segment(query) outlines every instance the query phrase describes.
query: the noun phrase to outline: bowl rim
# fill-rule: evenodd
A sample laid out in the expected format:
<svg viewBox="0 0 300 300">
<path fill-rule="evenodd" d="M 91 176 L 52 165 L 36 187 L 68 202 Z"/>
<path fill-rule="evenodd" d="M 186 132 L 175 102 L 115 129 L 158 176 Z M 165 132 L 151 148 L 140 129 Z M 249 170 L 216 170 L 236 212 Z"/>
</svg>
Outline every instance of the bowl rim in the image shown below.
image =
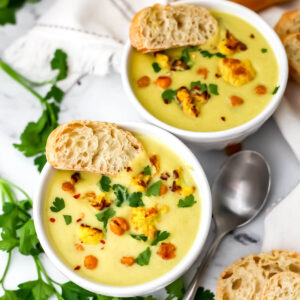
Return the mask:
<svg viewBox="0 0 300 300">
<path fill-rule="evenodd" d="M 273 51 L 279 68 L 279 75 L 277 83 L 278 89 L 262 112 L 249 121 L 236 127 L 227 130 L 208 132 L 200 132 L 181 129 L 168 124 L 160 120 L 150 113 L 139 101 L 132 90 L 128 75 L 129 67 L 129 58 L 133 48 L 128 38 L 122 55 L 121 70 L 122 84 L 129 100 L 143 118 L 148 121 L 179 136 L 203 142 L 218 142 L 233 139 L 241 136 L 258 125 L 262 125 L 275 111 L 279 105 L 286 88 L 288 77 L 288 62 L 286 53 L 284 47 L 279 38 L 271 26 L 261 17 L 253 11 L 241 5 L 230 1 L 218 0 L 185 0 L 170 4 L 172 5 L 191 4 L 201 5 L 205 7 L 227 12 L 244 20 L 257 29 L 262 34 L 269 44 Z"/>
<path fill-rule="evenodd" d="M 34 198 L 33 214 L 37 235 L 46 254 L 53 263 L 65 276 L 78 285 L 93 292 L 109 296 L 118 297 L 128 297 L 149 294 L 162 288 L 174 281 L 191 267 L 200 254 L 204 246 L 209 232 L 212 216 L 212 204 L 210 187 L 204 171 L 199 161 L 190 149 L 180 140 L 172 134 L 162 129 L 150 124 L 134 122 L 121 122 L 116 124 L 128 130 L 139 133 L 143 133 L 160 140 L 167 146 L 172 148 L 175 153 L 184 161 L 194 169 L 191 171 L 197 187 L 199 188 L 201 200 L 201 219 L 196 237 L 191 247 L 183 258 L 176 266 L 166 273 L 155 279 L 145 283 L 129 286 L 112 286 L 98 283 L 83 277 L 67 266 L 56 252 L 47 236 L 47 231 L 44 220 L 44 199 L 46 195 L 48 186 L 55 170 L 48 162 L 43 169 Z"/>
</svg>

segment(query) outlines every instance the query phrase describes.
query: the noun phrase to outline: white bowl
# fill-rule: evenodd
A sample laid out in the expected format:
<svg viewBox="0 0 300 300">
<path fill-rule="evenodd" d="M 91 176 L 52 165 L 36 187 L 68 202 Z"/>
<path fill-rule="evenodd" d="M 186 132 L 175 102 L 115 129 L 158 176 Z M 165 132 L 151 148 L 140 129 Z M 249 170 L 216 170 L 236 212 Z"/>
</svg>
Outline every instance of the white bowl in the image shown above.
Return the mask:
<svg viewBox="0 0 300 300">
<path fill-rule="evenodd" d="M 223 131 L 211 132 L 197 132 L 180 129 L 167 124 L 161 121 L 148 112 L 137 99 L 131 87 L 128 76 L 129 66 L 129 59 L 133 48 L 128 40 L 123 53 L 122 66 L 121 72 L 123 85 L 128 98 L 144 119 L 152 123 L 169 131 L 186 140 L 196 142 L 203 147 L 209 149 L 220 149 L 225 147 L 226 145 L 239 142 L 259 129 L 275 111 L 279 104 L 286 87 L 288 76 L 288 64 L 285 50 L 280 40 L 274 31 L 259 15 L 245 7 L 229 1 L 219 0 L 190 0 L 188 1 L 180 1 L 173 4 L 176 5 L 185 3 L 201 5 L 208 8 L 226 12 L 239 17 L 245 20 L 257 29 L 267 40 L 274 52 L 279 68 L 279 73 L 278 86 L 280 86 L 277 92 L 272 98 L 270 102 L 264 110 L 257 116 L 253 119 L 237 127 Z"/>
<path fill-rule="evenodd" d="M 59 270 L 72 281 L 84 288 L 93 292 L 109 296 L 122 297 L 131 297 L 141 295 L 149 294 L 166 286 L 176 279 L 189 269 L 198 257 L 203 247 L 207 237 L 210 226 L 212 214 L 210 188 L 205 174 L 199 162 L 192 152 L 177 138 L 171 134 L 163 130 L 152 125 L 140 123 L 121 123 L 120 126 L 130 131 L 144 134 L 161 141 L 169 147 L 188 165 L 192 167 L 191 173 L 200 192 L 201 200 L 201 218 L 198 232 L 195 240 L 191 248 L 183 259 L 170 271 L 158 278 L 146 283 L 133 286 L 110 286 L 94 282 L 81 276 L 66 265 L 55 251 L 47 235 L 45 221 L 45 200 L 48 187 L 55 170 L 49 163 L 46 164 L 41 174 L 36 194 L 35 194 L 33 210 L 34 220 L 38 237 L 43 248 L 48 257 Z"/>
</svg>

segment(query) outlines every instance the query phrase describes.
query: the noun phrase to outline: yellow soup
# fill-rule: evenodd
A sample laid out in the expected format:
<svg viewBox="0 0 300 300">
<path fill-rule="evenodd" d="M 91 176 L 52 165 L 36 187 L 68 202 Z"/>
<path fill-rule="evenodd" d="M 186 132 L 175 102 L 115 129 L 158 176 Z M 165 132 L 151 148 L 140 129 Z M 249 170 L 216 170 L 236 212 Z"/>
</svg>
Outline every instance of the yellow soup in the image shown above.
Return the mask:
<svg viewBox="0 0 300 300">
<path fill-rule="evenodd" d="M 199 227 L 201 211 L 201 200 L 188 166 L 170 149 L 157 141 L 143 135 L 136 135 L 144 145 L 145 151 L 135 159 L 130 167 L 113 177 L 108 177 L 90 173 L 77 173 L 56 170 L 47 192 L 45 210 L 45 221 L 49 237 L 57 253 L 66 264 L 84 277 L 103 284 L 125 286 L 143 283 L 154 279 L 169 271 L 180 262 L 187 253 L 195 239 Z"/>
<path fill-rule="evenodd" d="M 278 74 L 278 65 L 274 54 L 270 46 L 261 33 L 248 23 L 238 17 L 222 12 L 212 12 L 219 24 L 219 33 L 206 44 L 200 47 L 193 47 L 173 49 L 158 53 L 144 54 L 133 50 L 130 60 L 129 73 L 130 83 L 137 98 L 150 113 L 161 121 L 178 128 L 193 131 L 209 132 L 226 130 L 238 126 L 251 120 L 264 110 L 277 90 Z"/>
</svg>

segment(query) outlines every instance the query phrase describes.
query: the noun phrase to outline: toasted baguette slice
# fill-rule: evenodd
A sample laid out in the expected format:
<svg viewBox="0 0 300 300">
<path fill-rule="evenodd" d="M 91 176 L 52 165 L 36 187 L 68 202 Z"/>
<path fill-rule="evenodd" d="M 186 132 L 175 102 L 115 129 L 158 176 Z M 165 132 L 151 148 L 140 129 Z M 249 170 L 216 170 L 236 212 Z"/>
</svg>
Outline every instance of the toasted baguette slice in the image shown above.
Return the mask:
<svg viewBox="0 0 300 300">
<path fill-rule="evenodd" d="M 282 39 L 287 35 L 294 33 L 300 33 L 300 9 L 296 10 L 295 10 L 284 13 L 279 20 L 274 29 L 280 37 Z"/>
<path fill-rule="evenodd" d="M 260 300 L 300 300 L 300 275 L 292 272 L 282 272 L 275 275 L 270 279 L 268 281 L 265 285 L 262 296 Z"/>
<path fill-rule="evenodd" d="M 298 83 L 300 84 L 300 33 L 295 33 L 286 36 L 283 41 L 284 46 L 286 50 L 288 58 L 290 69 L 290 74 L 293 79 Z"/>
<path fill-rule="evenodd" d="M 46 154 L 48 162 L 55 168 L 66 170 L 86 171 L 95 173 L 99 173 L 107 175 L 114 175 L 121 171 L 130 164 L 133 158 L 137 156 L 143 149 L 142 144 L 128 131 L 120 128 L 114 124 L 94 121 L 72 121 L 58 126 L 48 137 L 46 148 Z"/>
<path fill-rule="evenodd" d="M 159 4 L 157 4 L 151 7 L 147 7 L 138 12 L 134 17 L 131 22 L 129 35 L 132 46 L 143 53 L 164 50 L 171 48 L 204 44 L 208 39 L 216 34 L 218 30 L 218 25 L 215 19 L 206 8 L 194 5 L 177 5 L 173 6 L 169 5 L 164 6 Z"/>
<path fill-rule="evenodd" d="M 292 271 L 300 274 L 300 255 L 294 252 L 273 250 L 272 254 L 262 253 L 257 255 L 253 254 L 239 260 L 231 265 L 222 272 L 218 280 L 216 295 L 216 300 L 260 300 L 265 283 L 273 276 L 279 272 Z"/>
</svg>

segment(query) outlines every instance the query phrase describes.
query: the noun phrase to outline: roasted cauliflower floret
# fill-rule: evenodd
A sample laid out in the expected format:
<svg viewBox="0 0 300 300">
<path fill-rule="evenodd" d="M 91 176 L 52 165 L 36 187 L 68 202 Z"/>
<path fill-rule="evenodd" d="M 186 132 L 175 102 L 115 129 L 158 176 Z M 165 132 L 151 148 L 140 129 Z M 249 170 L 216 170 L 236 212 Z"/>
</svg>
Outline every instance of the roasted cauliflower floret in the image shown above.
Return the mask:
<svg viewBox="0 0 300 300">
<path fill-rule="evenodd" d="M 160 170 L 160 160 L 158 155 L 157 154 L 153 154 L 149 156 L 149 159 L 151 164 L 155 169 L 155 173 L 154 173 L 155 175 L 159 174 Z"/>
<path fill-rule="evenodd" d="M 177 90 L 177 99 L 179 102 L 184 113 L 193 117 L 198 117 L 200 113 L 200 110 L 198 106 L 196 106 L 194 99 L 193 99 L 188 90 L 186 87 L 182 87 Z"/>
<path fill-rule="evenodd" d="M 103 239 L 104 235 L 102 231 L 100 229 L 89 226 L 90 225 L 81 224 L 79 228 L 79 241 L 87 245 L 95 245 L 99 243 Z"/>
<path fill-rule="evenodd" d="M 249 60 L 241 61 L 237 59 L 224 58 L 220 60 L 219 65 L 219 71 L 223 80 L 228 83 L 234 86 L 241 86 L 249 82 L 255 78 L 256 72 L 251 63 Z"/>
<path fill-rule="evenodd" d="M 218 48 L 219 52 L 225 55 L 231 55 L 238 51 L 243 51 L 247 50 L 247 46 L 236 38 L 234 35 L 227 30 L 226 33 L 226 38 L 220 42 Z"/>
<path fill-rule="evenodd" d="M 160 67 L 165 68 L 169 68 L 170 66 L 170 62 L 171 60 L 169 56 L 165 54 L 161 53 L 155 53 L 155 59 L 157 63 L 158 63 Z"/>
<path fill-rule="evenodd" d="M 103 195 L 100 195 L 93 199 L 89 199 L 89 202 L 91 206 L 97 210 L 101 211 L 102 210 L 108 207 L 113 203 L 105 198 Z"/>
<path fill-rule="evenodd" d="M 183 178 L 183 170 L 182 168 L 178 168 L 173 171 L 173 176 L 174 178 L 171 189 L 172 192 L 175 192 L 182 196 L 187 196 L 194 193 L 195 191 L 195 187 L 193 186 L 188 186 L 184 183 Z"/>
<path fill-rule="evenodd" d="M 159 211 L 156 207 L 145 208 L 143 207 L 138 207 L 132 209 L 131 219 L 130 220 L 132 228 L 142 234 L 146 235 L 150 239 L 154 238 L 155 234 L 157 230 L 155 224 L 157 220 Z"/>
<path fill-rule="evenodd" d="M 151 175 L 146 175 L 142 172 L 136 176 L 131 179 L 132 183 L 136 187 L 138 191 L 143 192 L 146 190 L 148 185 L 151 180 Z"/>
</svg>

